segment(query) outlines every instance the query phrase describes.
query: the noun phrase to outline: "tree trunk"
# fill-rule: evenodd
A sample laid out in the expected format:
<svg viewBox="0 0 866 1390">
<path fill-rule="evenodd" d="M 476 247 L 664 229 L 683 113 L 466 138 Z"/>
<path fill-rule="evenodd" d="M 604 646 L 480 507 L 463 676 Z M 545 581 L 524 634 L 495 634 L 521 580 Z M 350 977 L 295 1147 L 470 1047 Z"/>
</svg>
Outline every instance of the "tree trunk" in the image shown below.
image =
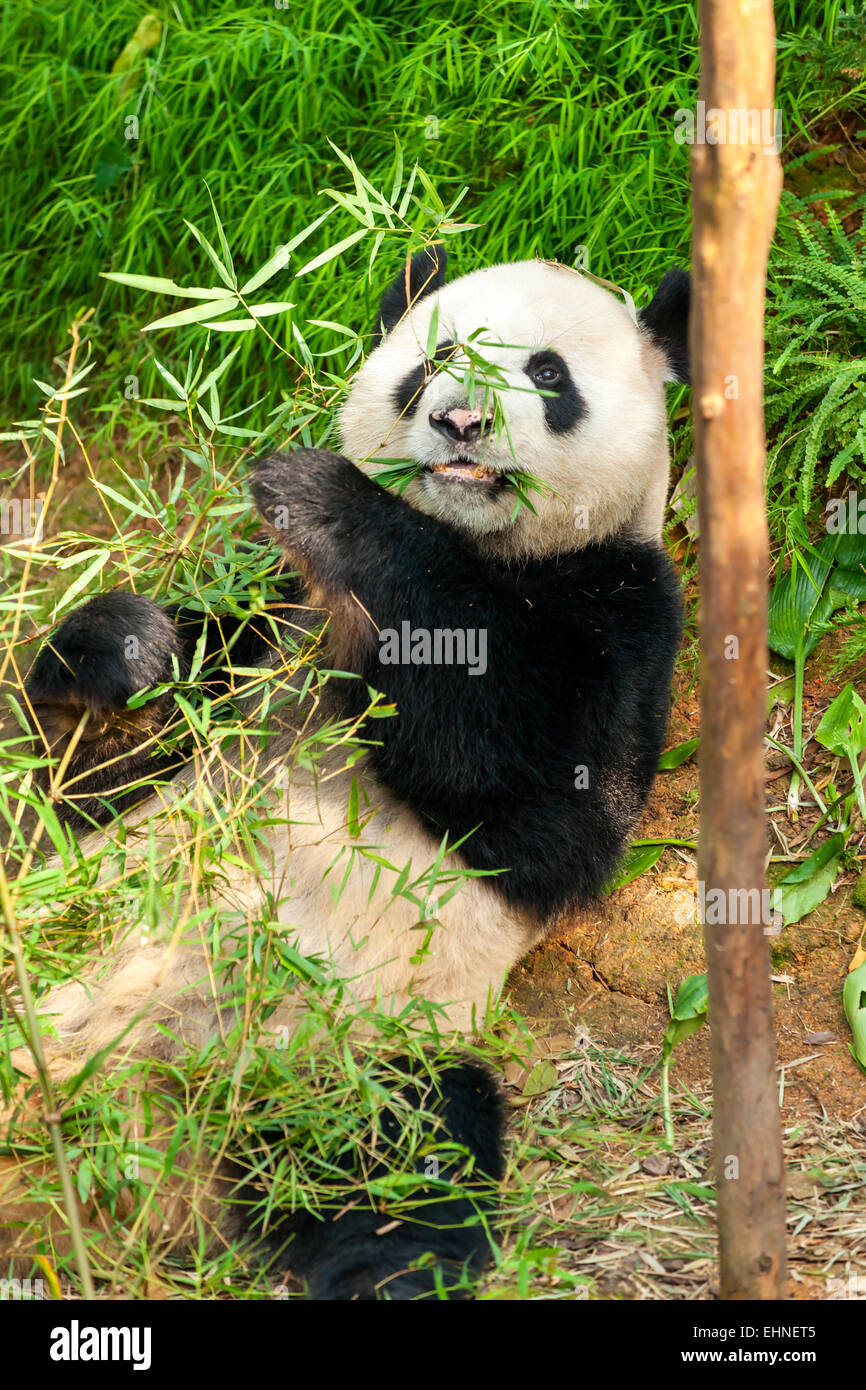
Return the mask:
<svg viewBox="0 0 866 1390">
<path fill-rule="evenodd" d="M 771 0 L 700 0 L 702 83 L 692 156 L 694 212 L 694 289 L 691 329 L 700 540 L 702 676 L 700 878 L 705 896 L 704 930 L 708 967 L 714 1111 L 714 1147 L 722 1298 L 772 1299 L 786 1296 L 785 1181 L 775 1069 L 776 1054 L 769 970 L 763 739 L 766 711 L 768 545 L 764 491 L 763 322 L 766 262 L 782 180 L 774 140 L 774 27 Z"/>
</svg>

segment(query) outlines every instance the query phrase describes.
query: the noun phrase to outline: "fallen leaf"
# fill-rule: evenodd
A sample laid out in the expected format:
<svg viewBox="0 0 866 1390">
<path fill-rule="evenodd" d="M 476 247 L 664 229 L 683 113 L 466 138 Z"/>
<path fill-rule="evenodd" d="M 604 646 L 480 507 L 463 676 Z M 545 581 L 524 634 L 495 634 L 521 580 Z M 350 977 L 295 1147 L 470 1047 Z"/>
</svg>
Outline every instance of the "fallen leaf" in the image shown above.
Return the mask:
<svg viewBox="0 0 866 1390">
<path fill-rule="evenodd" d="M 848 974 L 859 968 L 866 960 L 866 950 L 861 943 L 859 943 L 848 969 Z"/>
<path fill-rule="evenodd" d="M 667 1174 L 670 1169 L 671 1161 L 670 1157 L 659 1154 L 651 1154 L 640 1160 L 640 1167 L 642 1171 L 652 1176 L 661 1176 Z"/>
<path fill-rule="evenodd" d="M 535 1096 L 549 1090 L 557 1084 L 558 1076 L 555 1064 L 551 1061 L 540 1061 L 534 1066 L 529 1074 L 523 1087 L 523 1096 Z"/>
<path fill-rule="evenodd" d="M 817 1181 L 807 1173 L 802 1171 L 796 1171 L 788 1174 L 787 1185 L 788 1196 L 798 1200 L 807 1200 L 815 1195 L 817 1188 Z"/>
</svg>

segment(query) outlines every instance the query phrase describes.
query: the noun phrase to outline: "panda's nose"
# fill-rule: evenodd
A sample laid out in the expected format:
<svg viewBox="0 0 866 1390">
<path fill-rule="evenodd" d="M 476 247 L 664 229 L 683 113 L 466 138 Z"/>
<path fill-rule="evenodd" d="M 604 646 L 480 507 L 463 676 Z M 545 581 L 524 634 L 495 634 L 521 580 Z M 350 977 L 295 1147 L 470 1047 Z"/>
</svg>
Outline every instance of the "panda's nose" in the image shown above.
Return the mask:
<svg viewBox="0 0 866 1390">
<path fill-rule="evenodd" d="M 428 416 L 431 427 L 453 443 L 470 443 L 478 439 L 482 431 L 482 423 L 492 424 L 492 414 L 485 418 L 479 409 L 453 408 L 445 410 L 433 410 Z"/>
</svg>

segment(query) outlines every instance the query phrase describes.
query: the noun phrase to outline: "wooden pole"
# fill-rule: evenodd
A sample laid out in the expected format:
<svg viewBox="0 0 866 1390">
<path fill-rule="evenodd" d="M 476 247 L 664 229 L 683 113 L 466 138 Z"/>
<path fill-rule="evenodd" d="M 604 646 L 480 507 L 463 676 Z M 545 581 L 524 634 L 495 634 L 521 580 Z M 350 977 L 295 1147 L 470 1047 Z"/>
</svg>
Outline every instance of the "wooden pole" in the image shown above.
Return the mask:
<svg viewBox="0 0 866 1390">
<path fill-rule="evenodd" d="M 726 1299 L 779 1299 L 786 1294 L 785 1181 L 775 1067 L 776 1054 L 769 972 L 763 738 L 766 714 L 768 540 L 765 514 L 763 392 L 763 314 L 767 257 L 782 180 L 774 138 L 774 30 L 772 0 L 700 0 L 702 79 L 692 154 L 694 217 L 694 291 L 691 330 L 700 537 L 702 678 L 700 879 L 703 888 L 714 1099 L 713 1143 L 717 1195 L 721 1296 Z"/>
</svg>

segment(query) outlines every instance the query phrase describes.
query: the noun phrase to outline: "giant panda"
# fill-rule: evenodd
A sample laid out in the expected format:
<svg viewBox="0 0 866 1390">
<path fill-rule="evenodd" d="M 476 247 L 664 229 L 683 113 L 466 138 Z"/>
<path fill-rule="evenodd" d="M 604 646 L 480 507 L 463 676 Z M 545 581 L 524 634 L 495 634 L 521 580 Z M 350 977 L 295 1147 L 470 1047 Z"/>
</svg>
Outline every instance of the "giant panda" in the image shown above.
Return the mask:
<svg viewBox="0 0 866 1390">
<path fill-rule="evenodd" d="M 297 764 L 275 798 L 266 852 L 255 864 L 232 861 L 218 899 L 227 920 L 266 900 L 300 954 L 326 961 L 359 1011 L 371 1004 L 396 1016 L 420 998 L 436 1006 L 437 1028 L 454 1030 L 453 1061 L 432 1084 L 413 1062 L 397 1068 L 401 1095 L 465 1150 L 481 1191 L 490 1193 L 503 1171 L 503 1107 L 494 1073 L 461 1050 L 508 974 L 563 914 L 593 898 L 611 878 L 646 798 L 663 744 L 681 618 L 678 582 L 661 541 L 669 468 L 664 382 L 687 380 L 688 275 L 672 270 L 636 319 L 613 293 L 567 266 L 535 260 L 482 268 L 447 283 L 445 250 L 429 245 L 407 261 L 381 301 L 373 347 L 354 379 L 338 419 L 342 450 L 300 448 L 260 458 L 251 469 L 252 500 L 284 559 L 280 612 L 303 630 L 323 631 L 318 662 L 333 671 L 314 708 L 271 710 L 267 743 L 241 739 L 232 761 L 240 785 L 256 767 L 282 767 L 304 728 L 329 713 L 360 724 L 376 691 L 395 711 L 372 726 L 362 759 L 349 765 L 338 747 L 315 767 Z M 170 693 L 134 709 L 129 696 L 186 670 L 203 632 L 200 618 L 116 591 L 92 599 L 66 619 L 39 653 L 25 685 L 32 728 L 56 759 L 69 750 L 72 731 L 89 715 L 67 769 L 68 794 L 55 808 L 87 848 L 99 837 L 119 843 L 132 866 L 148 853 L 174 854 L 171 805 L 212 775 L 201 750 L 180 770 L 153 738 L 171 711 Z M 52 989 L 39 1008 L 53 1023 L 47 1061 L 59 1083 L 123 1033 L 123 1059 L 173 1058 L 209 1043 L 222 1007 L 198 935 L 178 940 L 148 940 L 124 927 L 99 965 Z M 226 1239 L 250 1226 L 252 1241 L 284 1242 L 286 1263 L 316 1299 L 416 1298 L 442 1291 L 442 1270 L 483 1268 L 489 1244 L 468 1206 L 430 1207 L 425 1223 L 390 1222 L 363 1201 L 336 1214 L 287 1213 L 264 1234 L 246 1209 L 212 1205 L 239 1180 L 229 1161 L 202 1195 Z M 418 908 L 392 891 L 381 865 L 433 864 L 445 836 L 466 876 L 459 892 L 438 904 L 429 948 L 418 953 Z M 12 1156 L 0 1167 L 1 1259 L 25 1264 L 33 1240 L 49 1229 Z M 254 621 L 204 634 L 210 651 L 233 647 L 236 663 L 279 662 L 271 630 Z M 335 903 L 328 871 L 341 847 L 368 845 Z M 170 1225 L 181 1247 L 188 1182 L 162 1210 L 160 1236 Z M 411 464 L 403 494 L 382 486 L 378 476 L 393 458 Z M 303 1006 L 291 996 L 273 1026 L 298 1027 Z M 348 797 L 360 780 L 364 817 L 349 824 Z M 527 474 L 536 482 L 528 498 L 513 484 Z M 56 1217 L 49 1239 L 63 1245 L 62 1220 Z M 387 1114 L 383 1132 L 396 1139 L 399 1123 Z"/>
</svg>

